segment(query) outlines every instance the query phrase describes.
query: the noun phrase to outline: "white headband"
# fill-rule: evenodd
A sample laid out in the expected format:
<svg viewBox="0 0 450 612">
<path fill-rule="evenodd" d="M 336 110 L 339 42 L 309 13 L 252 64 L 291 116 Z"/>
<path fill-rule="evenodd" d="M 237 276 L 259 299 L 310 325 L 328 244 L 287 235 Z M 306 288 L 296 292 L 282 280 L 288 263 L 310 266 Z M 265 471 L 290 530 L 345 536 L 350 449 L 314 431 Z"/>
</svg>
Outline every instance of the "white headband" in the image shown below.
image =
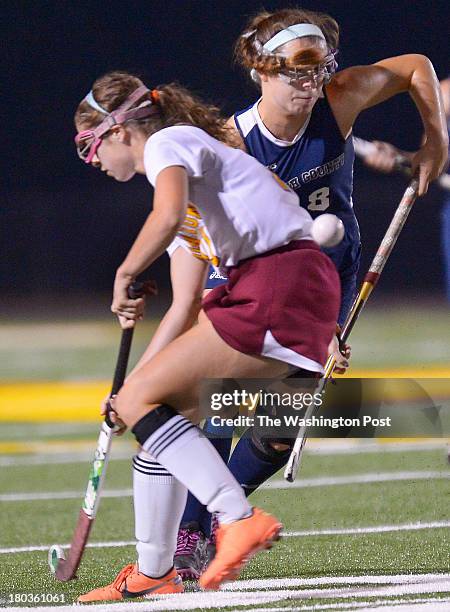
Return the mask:
<svg viewBox="0 0 450 612">
<path fill-rule="evenodd" d="M 110 113 L 106 110 L 97 103 L 93 95 L 92 90 L 85 96 L 84 101 L 88 103 L 91 107 L 97 111 L 107 115 Z"/>
<path fill-rule="evenodd" d="M 325 36 L 319 27 L 313 24 L 307 23 L 302 23 L 290 26 L 279 32 L 263 45 L 263 52 L 271 53 L 279 47 L 293 40 L 308 36 L 316 36 L 322 39 L 326 42 Z"/>
</svg>

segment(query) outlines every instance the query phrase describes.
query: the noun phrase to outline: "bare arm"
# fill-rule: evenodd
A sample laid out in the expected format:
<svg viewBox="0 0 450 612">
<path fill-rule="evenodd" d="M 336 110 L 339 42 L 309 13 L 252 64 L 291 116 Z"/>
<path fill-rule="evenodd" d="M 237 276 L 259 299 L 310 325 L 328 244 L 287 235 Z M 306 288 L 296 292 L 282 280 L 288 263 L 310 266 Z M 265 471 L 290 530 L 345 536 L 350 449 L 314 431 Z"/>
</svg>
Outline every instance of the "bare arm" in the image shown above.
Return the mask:
<svg viewBox="0 0 450 612">
<path fill-rule="evenodd" d="M 357 117 L 361 111 L 384 101 L 401 92 L 409 92 L 421 116 L 425 134 L 425 142 L 412 160 L 412 169 L 419 172 L 419 195 L 425 194 L 429 182 L 439 176 L 445 164 L 447 155 L 448 137 L 442 96 L 437 78 L 431 63 L 425 56 L 412 54 L 386 59 L 370 66 L 361 66 L 353 67 L 338 73 L 326 89 L 337 120 L 343 134 L 348 135 Z"/>
<path fill-rule="evenodd" d="M 408 151 L 402 150 L 389 143 L 381 141 L 371 141 L 370 146 L 364 148 L 359 154 L 363 159 L 365 164 L 371 168 L 379 172 L 390 173 L 396 170 L 399 159 L 406 159 L 411 164 L 416 153 Z M 450 79 L 446 79 L 440 82 L 444 105 L 444 109 L 447 119 L 450 117 Z M 358 154 L 357 142 L 361 140 L 355 137 L 355 150 Z M 422 139 L 423 144 L 425 141 L 425 135 Z"/>
<path fill-rule="evenodd" d="M 236 148 L 239 148 L 246 152 L 247 152 L 245 144 L 239 131 L 236 126 L 234 116 L 230 116 L 226 123 L 227 127 L 232 128 L 234 131 L 234 135 L 236 139 Z"/>
<path fill-rule="evenodd" d="M 153 210 L 148 217 L 124 261 L 118 269 L 115 277 L 113 301 L 111 310 L 118 315 L 120 323 L 123 328 L 134 326 L 137 315 L 137 300 L 130 300 L 127 295 L 127 289 L 137 276 L 142 272 L 162 254 L 172 241 L 185 218 L 188 200 L 188 180 L 186 170 L 178 166 L 171 166 L 161 171 L 157 177 L 153 205 Z"/>
<path fill-rule="evenodd" d="M 208 266 L 207 262 L 197 259 L 183 248 L 179 246 L 171 257 L 171 280 L 173 297 L 172 304 L 161 321 L 147 348 L 129 376 L 130 376 L 173 340 L 192 327 L 196 320 L 201 308 L 201 302 Z"/>
</svg>

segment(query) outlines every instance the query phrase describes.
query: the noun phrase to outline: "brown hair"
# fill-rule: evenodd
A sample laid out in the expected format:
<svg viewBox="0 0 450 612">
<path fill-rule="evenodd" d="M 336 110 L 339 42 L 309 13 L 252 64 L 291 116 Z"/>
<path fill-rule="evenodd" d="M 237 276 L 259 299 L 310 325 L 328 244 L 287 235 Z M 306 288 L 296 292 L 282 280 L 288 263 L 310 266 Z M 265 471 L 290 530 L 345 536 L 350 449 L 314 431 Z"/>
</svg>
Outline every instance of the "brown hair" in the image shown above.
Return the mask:
<svg viewBox="0 0 450 612">
<path fill-rule="evenodd" d="M 147 99 L 151 100 L 155 106 L 156 112 L 143 119 L 129 121 L 148 136 L 166 127 L 182 124 L 192 125 L 202 129 L 213 137 L 232 146 L 236 146 L 234 130 L 226 126 L 226 119 L 221 116 L 220 111 L 216 106 L 205 103 L 186 89 L 174 82 L 167 85 L 159 86 L 151 92 L 144 94 L 141 99 L 136 102 L 134 106 L 138 106 Z M 112 71 L 101 77 L 94 82 L 92 90 L 95 101 L 108 112 L 115 110 L 143 83 L 139 78 L 126 72 Z M 77 130 L 94 128 L 103 121 L 105 115 L 95 110 L 84 99 L 78 106 L 74 119 Z"/>
<path fill-rule="evenodd" d="M 267 42 L 276 34 L 289 26 L 301 23 L 308 23 L 316 25 L 323 31 L 329 50 L 337 50 L 339 42 L 339 27 L 336 21 L 329 15 L 302 9 L 284 9 L 271 13 L 265 11 L 258 14 L 251 19 L 243 33 L 239 37 L 235 46 L 235 60 L 248 70 L 255 69 L 259 72 L 269 74 L 278 71 L 282 66 L 279 58 L 273 55 L 264 55 L 262 51 L 263 45 Z M 290 59 L 290 63 L 297 65 L 302 64 L 311 64 L 319 61 L 313 48 L 306 48 Z"/>
</svg>

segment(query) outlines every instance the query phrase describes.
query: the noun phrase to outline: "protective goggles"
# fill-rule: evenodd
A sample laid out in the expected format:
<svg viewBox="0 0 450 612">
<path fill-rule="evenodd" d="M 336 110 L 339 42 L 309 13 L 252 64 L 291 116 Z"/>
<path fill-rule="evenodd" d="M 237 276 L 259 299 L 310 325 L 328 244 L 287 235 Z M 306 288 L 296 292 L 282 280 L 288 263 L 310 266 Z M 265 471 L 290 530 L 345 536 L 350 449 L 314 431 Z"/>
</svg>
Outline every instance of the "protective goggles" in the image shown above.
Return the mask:
<svg viewBox="0 0 450 612">
<path fill-rule="evenodd" d="M 329 83 L 337 68 L 337 64 L 334 51 L 325 57 L 324 61 L 317 65 L 306 67 L 285 67 L 278 71 L 279 78 L 290 85 L 299 86 L 311 82 L 316 86 Z"/>
<path fill-rule="evenodd" d="M 308 81 L 312 81 L 316 84 L 328 84 L 337 68 L 337 63 L 335 57 L 338 51 L 333 49 L 319 65 L 310 67 L 303 67 L 299 68 L 285 67 L 278 71 L 280 78 L 289 84 L 294 85 L 301 85 Z M 275 52 L 278 48 L 293 40 L 305 37 L 314 36 L 320 38 L 326 43 L 326 39 L 322 31 L 318 26 L 308 23 L 301 23 L 292 25 L 277 33 L 262 46 L 261 54 L 267 56 L 273 56 L 281 60 L 281 64 L 285 66 L 286 62 L 286 56 Z M 259 83 L 260 79 L 258 74 L 254 68 L 250 73 L 253 80 Z M 249 35 L 255 32 L 253 30 Z"/>
<path fill-rule="evenodd" d="M 150 99 L 146 100 L 140 105 L 134 108 L 129 108 L 134 104 L 146 93 L 151 91 L 145 86 L 141 86 L 134 91 L 118 108 L 111 112 L 105 110 L 94 99 L 91 91 L 84 99 L 92 108 L 107 115 L 103 121 L 93 129 L 84 130 L 78 133 L 75 137 L 75 141 L 78 155 L 85 163 L 90 164 L 97 153 L 99 147 L 103 139 L 113 126 L 124 123 L 132 119 L 136 120 L 146 118 L 156 111 L 152 102 Z"/>
</svg>

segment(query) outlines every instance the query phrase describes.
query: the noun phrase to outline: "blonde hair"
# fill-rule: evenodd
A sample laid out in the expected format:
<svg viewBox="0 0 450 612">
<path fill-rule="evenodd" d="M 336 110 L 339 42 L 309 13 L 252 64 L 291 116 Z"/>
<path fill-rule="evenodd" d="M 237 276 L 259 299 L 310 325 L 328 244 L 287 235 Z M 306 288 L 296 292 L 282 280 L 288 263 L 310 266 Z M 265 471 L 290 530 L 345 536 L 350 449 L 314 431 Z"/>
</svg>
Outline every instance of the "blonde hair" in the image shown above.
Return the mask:
<svg viewBox="0 0 450 612">
<path fill-rule="evenodd" d="M 183 87 L 176 83 L 171 83 L 167 85 L 161 85 L 150 92 L 145 93 L 140 100 L 135 101 L 134 106 L 139 106 L 146 100 L 150 100 L 155 106 L 155 112 L 143 119 L 131 120 L 127 123 L 134 124 L 135 128 L 149 136 L 154 133 L 166 127 L 183 124 L 192 125 L 202 129 L 213 137 L 232 146 L 236 146 L 234 130 L 226 126 L 226 119 L 221 116 L 219 108 L 213 105 L 207 104 Z M 98 104 L 107 111 L 111 112 L 116 109 L 138 88 L 143 86 L 143 82 L 137 77 L 126 72 L 114 71 L 106 74 L 95 81 L 92 88 L 93 97 Z M 84 99 L 78 106 L 74 119 L 77 130 L 94 128 L 104 120 L 105 115 L 91 107 Z"/>
<path fill-rule="evenodd" d="M 237 41 L 235 47 L 235 60 L 247 70 L 255 69 L 258 73 L 273 74 L 286 65 L 306 65 L 315 63 L 321 60 L 314 46 L 306 47 L 284 62 L 277 55 L 263 54 L 263 46 L 276 34 L 289 26 L 302 23 L 309 23 L 318 26 L 324 34 L 329 50 L 337 50 L 339 42 L 339 27 L 336 21 L 329 15 L 303 9 L 284 9 L 271 13 L 264 11 L 258 14 L 249 21 L 246 28 Z"/>
</svg>

